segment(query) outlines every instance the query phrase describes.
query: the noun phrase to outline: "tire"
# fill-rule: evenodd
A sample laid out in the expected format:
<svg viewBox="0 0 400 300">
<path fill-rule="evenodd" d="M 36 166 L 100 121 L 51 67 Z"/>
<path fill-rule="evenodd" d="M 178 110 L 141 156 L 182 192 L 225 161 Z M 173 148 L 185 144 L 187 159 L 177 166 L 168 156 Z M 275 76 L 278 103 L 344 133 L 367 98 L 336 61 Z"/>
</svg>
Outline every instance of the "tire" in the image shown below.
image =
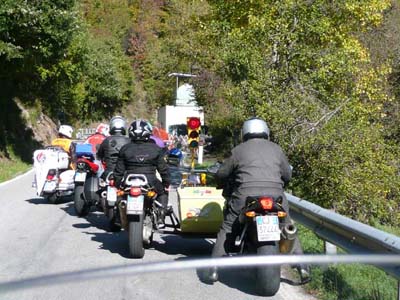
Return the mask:
<svg viewBox="0 0 400 300">
<path fill-rule="evenodd" d="M 138 220 L 129 220 L 128 229 L 129 249 L 131 254 L 133 258 L 143 258 L 145 251 L 143 243 L 143 217 L 139 216 Z"/>
<path fill-rule="evenodd" d="M 57 194 L 56 193 L 52 193 L 54 194 L 46 195 L 46 197 L 45 197 L 47 201 L 51 204 L 56 204 L 58 200 Z"/>
<path fill-rule="evenodd" d="M 86 202 L 84 198 L 83 191 L 84 193 L 84 186 L 82 185 L 75 185 L 74 192 L 74 206 L 76 214 L 80 217 L 83 217 L 88 215 L 89 213 L 90 207 Z"/>
<path fill-rule="evenodd" d="M 118 225 L 114 222 L 116 222 L 116 218 L 114 208 L 107 207 L 109 208 L 106 208 L 108 212 L 107 211 L 107 215 L 109 222 L 109 230 L 112 232 L 119 232 L 121 230 L 121 226 Z"/>
<path fill-rule="evenodd" d="M 264 296 L 271 296 L 275 295 L 278 291 L 280 287 L 280 283 L 281 267 L 280 265 L 276 265 L 272 266 L 265 266 L 256 268 L 256 279 L 257 291 L 259 295 Z M 279 250 L 278 245 L 263 245 L 257 248 L 257 255 L 275 255 L 279 254 Z"/>
</svg>

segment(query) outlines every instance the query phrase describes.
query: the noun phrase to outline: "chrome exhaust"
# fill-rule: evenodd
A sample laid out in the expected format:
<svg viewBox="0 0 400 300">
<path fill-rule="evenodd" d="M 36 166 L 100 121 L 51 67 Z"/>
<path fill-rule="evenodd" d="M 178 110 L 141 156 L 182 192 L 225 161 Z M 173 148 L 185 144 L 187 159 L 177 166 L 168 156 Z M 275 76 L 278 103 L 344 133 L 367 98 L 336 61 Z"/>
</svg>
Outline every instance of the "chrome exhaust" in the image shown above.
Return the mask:
<svg viewBox="0 0 400 300">
<path fill-rule="evenodd" d="M 103 198 L 107 198 L 107 191 L 103 191 L 102 193 L 101 191 L 101 197 Z"/>
<path fill-rule="evenodd" d="M 121 223 L 121 227 L 125 229 L 126 230 L 128 230 L 128 221 L 126 212 L 127 204 L 126 200 L 121 200 L 118 206 L 119 210 Z"/>
<path fill-rule="evenodd" d="M 287 224 L 282 228 L 281 239 L 279 243 L 280 253 L 285 254 L 290 253 L 293 249 L 294 244 L 296 235 L 297 235 L 297 227 L 292 223 L 288 223 L 290 224 Z"/>
</svg>

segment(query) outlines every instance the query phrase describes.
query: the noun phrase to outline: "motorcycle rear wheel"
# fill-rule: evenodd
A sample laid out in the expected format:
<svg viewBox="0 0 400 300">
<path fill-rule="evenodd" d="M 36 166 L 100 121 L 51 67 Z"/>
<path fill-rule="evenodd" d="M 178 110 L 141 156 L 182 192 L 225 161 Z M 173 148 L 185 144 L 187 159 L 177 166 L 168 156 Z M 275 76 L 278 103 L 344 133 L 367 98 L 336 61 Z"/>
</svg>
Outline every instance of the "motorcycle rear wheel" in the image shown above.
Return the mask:
<svg viewBox="0 0 400 300">
<path fill-rule="evenodd" d="M 257 291 L 259 295 L 264 296 L 271 296 L 275 295 L 278 291 L 280 287 L 280 283 L 281 267 L 280 265 L 276 265 L 272 266 L 264 266 L 256 268 L 256 279 Z M 257 255 L 279 255 L 279 249 L 278 245 L 262 245 L 257 248 Z"/>
<path fill-rule="evenodd" d="M 45 197 L 48 202 L 52 204 L 56 204 L 58 200 L 57 194 L 56 193 L 52 193 L 54 194 L 46 195 Z"/>
<path fill-rule="evenodd" d="M 139 220 L 129 220 L 128 229 L 129 246 L 130 254 L 131 254 L 133 258 L 143 258 L 145 251 L 143 243 L 143 216 L 137 216 Z"/>
<path fill-rule="evenodd" d="M 74 206 L 76 214 L 80 217 L 84 217 L 88 215 L 89 213 L 90 207 L 86 202 L 84 198 L 84 193 L 83 195 L 84 190 L 84 186 L 82 185 L 75 185 L 74 192 Z"/>
</svg>

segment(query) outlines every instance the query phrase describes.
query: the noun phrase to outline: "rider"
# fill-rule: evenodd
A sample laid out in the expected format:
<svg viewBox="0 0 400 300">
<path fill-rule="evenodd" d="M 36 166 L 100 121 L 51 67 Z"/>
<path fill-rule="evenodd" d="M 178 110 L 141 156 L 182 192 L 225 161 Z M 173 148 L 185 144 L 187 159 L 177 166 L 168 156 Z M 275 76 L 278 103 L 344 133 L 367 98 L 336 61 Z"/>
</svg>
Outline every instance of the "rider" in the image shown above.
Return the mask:
<svg viewBox="0 0 400 300">
<path fill-rule="evenodd" d="M 60 147 L 69 154 L 69 166 L 70 170 L 75 168 L 74 162 L 75 158 L 74 159 L 75 150 L 74 152 L 75 146 L 73 142 L 72 143 L 72 138 L 73 128 L 69 125 L 61 125 L 59 128 L 58 132 L 58 136 L 51 142 L 51 146 L 56 146 Z"/>
<path fill-rule="evenodd" d="M 159 228 L 164 227 L 165 216 L 168 203 L 168 189 L 170 182 L 168 167 L 165 161 L 162 149 L 149 140 L 152 133 L 152 126 L 146 121 L 138 119 L 131 124 L 128 130 L 131 142 L 123 146 L 120 151 L 114 173 L 114 175 L 116 186 L 120 186 L 123 178 L 125 174 L 137 173 L 146 175 L 148 182 L 155 187 L 158 196 L 157 200 L 161 203 L 162 207 L 160 211 Z M 162 182 L 157 179 L 156 172 L 157 170 L 161 176 Z"/>
<path fill-rule="evenodd" d="M 110 134 L 100 145 L 97 154 L 98 159 L 104 162 L 106 166 L 106 168 L 101 177 L 104 181 L 108 174 L 114 170 L 118 157 L 119 152 L 122 146 L 130 142 L 130 139 L 126 135 L 126 122 L 124 118 L 120 116 L 114 116 L 110 121 Z"/>
<path fill-rule="evenodd" d="M 226 206 L 224 210 L 224 219 L 217 237 L 216 243 L 212 252 L 212 257 L 219 257 L 227 254 L 234 243 L 237 232 L 236 227 L 238 223 L 238 216 L 245 205 L 246 197 L 252 195 L 260 195 L 267 194 L 274 197 L 283 196 L 283 206 L 286 212 L 288 212 L 288 203 L 284 193 L 284 186 L 290 181 L 292 173 L 288 160 L 282 149 L 276 144 L 269 140 L 270 131 L 265 121 L 259 118 L 252 118 L 245 121 L 242 128 L 242 134 L 243 142 L 233 149 L 230 157 L 225 160 L 216 174 L 217 178 L 222 182 L 226 183 L 230 182 L 228 189 L 225 183 L 224 191 L 224 195 L 227 199 Z M 206 274 L 206 280 L 213 282 L 218 280 L 217 268 L 210 268 Z M 308 279 L 308 266 L 298 266 L 302 280 Z M 298 240 L 296 240 L 294 252 L 299 253 L 303 253 Z M 286 222 L 290 222 L 290 218 L 286 217 Z"/>
<path fill-rule="evenodd" d="M 65 150 L 70 156 L 72 153 L 72 137 L 73 129 L 71 126 L 67 125 L 61 125 L 59 128 L 58 133 L 58 137 L 51 142 L 52 147 L 53 146 L 58 146 Z"/>
<path fill-rule="evenodd" d="M 100 145 L 105 139 L 109 134 L 109 125 L 104 123 L 100 123 L 97 127 L 95 133 L 90 136 L 86 139 L 85 144 L 91 144 L 93 153 L 96 154 L 98 149 Z"/>
</svg>

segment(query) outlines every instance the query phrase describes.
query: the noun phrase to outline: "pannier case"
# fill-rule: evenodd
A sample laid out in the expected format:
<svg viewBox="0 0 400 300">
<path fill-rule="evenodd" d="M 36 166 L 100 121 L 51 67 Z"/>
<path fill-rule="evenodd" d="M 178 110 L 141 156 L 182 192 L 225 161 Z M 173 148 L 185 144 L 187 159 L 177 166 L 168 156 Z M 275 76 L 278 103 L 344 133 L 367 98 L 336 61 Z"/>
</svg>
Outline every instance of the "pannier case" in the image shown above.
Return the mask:
<svg viewBox="0 0 400 300">
<path fill-rule="evenodd" d="M 95 157 L 92 149 L 92 145 L 90 144 L 77 144 L 75 149 L 75 153 L 77 158 L 82 157 L 90 157 L 88 158 L 94 159 Z"/>
<path fill-rule="evenodd" d="M 181 224 L 181 233 L 193 233 L 216 234 L 219 230 L 223 220 L 222 210 L 224 205 L 225 200 L 222 195 L 222 190 L 218 189 L 218 190 L 214 187 L 197 186 L 193 187 L 181 187 L 177 189 L 178 199 L 179 217 Z"/>
</svg>

